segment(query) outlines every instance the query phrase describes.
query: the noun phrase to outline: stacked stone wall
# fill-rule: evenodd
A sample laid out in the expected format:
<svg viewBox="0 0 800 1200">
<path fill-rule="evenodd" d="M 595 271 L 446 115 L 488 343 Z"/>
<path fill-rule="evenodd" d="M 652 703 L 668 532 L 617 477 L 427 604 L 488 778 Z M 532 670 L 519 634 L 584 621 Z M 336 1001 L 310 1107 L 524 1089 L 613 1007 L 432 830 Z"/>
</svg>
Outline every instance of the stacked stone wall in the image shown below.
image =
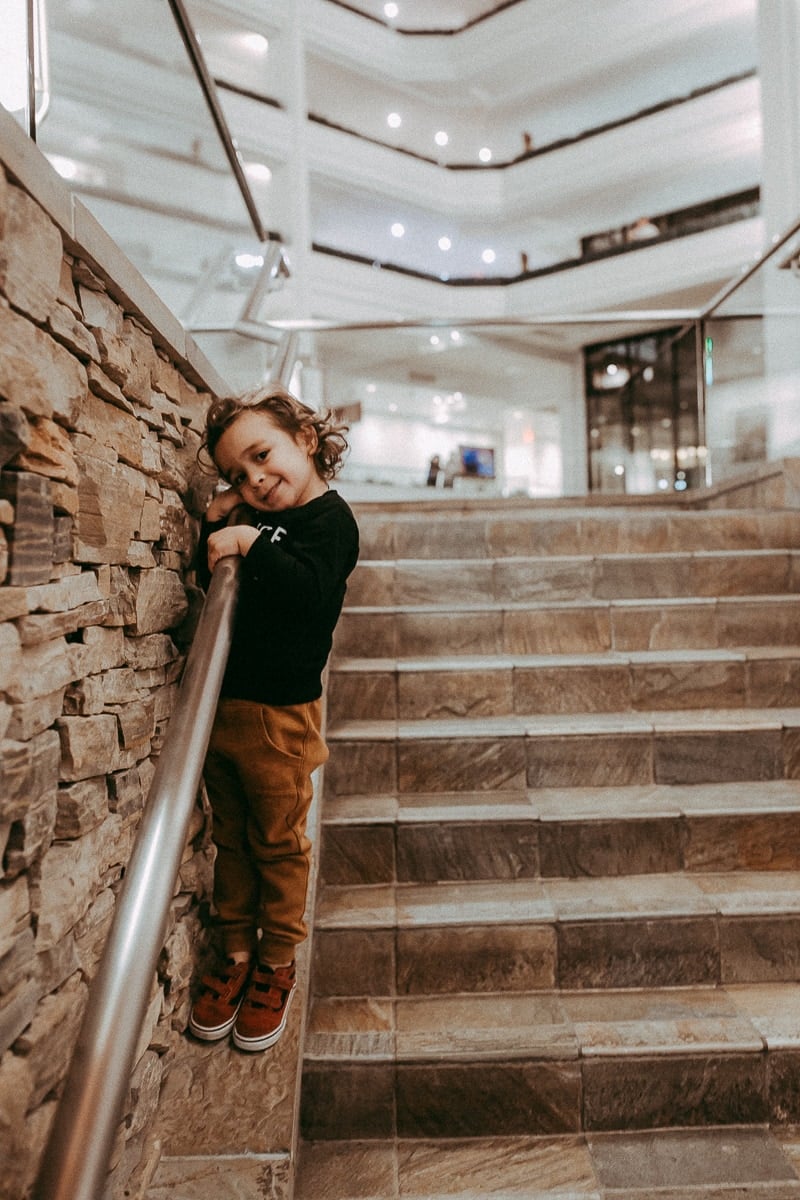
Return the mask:
<svg viewBox="0 0 800 1200">
<path fill-rule="evenodd" d="M 30 1192 L 115 905 L 178 686 L 194 594 L 187 581 L 196 533 L 198 431 L 210 395 L 196 367 L 170 351 L 145 318 L 29 191 L 0 167 L 0 817 L 0 1198 L 18 1200 Z M 169 1059 L 188 1017 L 188 995 L 211 873 L 205 814 L 198 805 L 172 906 L 169 927 L 113 1157 L 109 1196 L 136 1195 L 147 1168 L 147 1134 Z"/>
</svg>

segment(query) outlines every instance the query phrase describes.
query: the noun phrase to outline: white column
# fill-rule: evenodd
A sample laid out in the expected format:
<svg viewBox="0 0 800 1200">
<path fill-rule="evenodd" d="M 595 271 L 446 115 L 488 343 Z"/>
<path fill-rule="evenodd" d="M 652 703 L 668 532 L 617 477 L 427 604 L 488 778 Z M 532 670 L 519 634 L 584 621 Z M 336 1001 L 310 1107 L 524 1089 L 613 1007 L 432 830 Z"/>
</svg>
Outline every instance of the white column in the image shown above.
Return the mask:
<svg viewBox="0 0 800 1200">
<path fill-rule="evenodd" d="M 288 94 L 288 101 L 291 130 L 291 154 L 289 163 L 288 178 L 291 199 L 287 210 L 290 215 L 289 242 L 288 246 L 292 275 L 288 292 L 291 296 L 293 309 L 291 316 L 297 319 L 311 317 L 309 279 L 311 263 L 311 224 L 309 186 L 305 31 L 308 0 L 293 0 L 289 8 L 291 16 L 287 32 L 287 52 L 290 84 Z"/>
<path fill-rule="evenodd" d="M 800 0 L 759 0 L 759 76 L 761 92 L 763 155 L 761 197 L 767 245 L 800 216 Z"/>
</svg>

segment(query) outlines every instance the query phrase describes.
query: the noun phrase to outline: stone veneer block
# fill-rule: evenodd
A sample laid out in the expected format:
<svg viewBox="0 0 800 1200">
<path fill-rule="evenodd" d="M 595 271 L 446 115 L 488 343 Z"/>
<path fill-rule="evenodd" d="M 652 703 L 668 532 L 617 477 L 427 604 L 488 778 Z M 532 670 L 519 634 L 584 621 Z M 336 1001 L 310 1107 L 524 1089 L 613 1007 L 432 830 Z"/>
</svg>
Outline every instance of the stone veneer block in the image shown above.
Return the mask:
<svg viewBox="0 0 800 1200">
<path fill-rule="evenodd" d="M 399 930 L 397 936 L 397 992 L 401 995 L 491 991 L 526 991 L 552 987 L 555 981 L 556 951 L 555 932 L 550 924 L 519 924 L 507 923 L 474 928 L 453 926 Z"/>
<path fill-rule="evenodd" d="M 14 522 L 7 532 L 10 545 L 8 570 L 6 581 L 11 586 L 28 587 L 46 583 L 50 578 L 53 566 L 55 525 L 50 481 L 46 477 L 28 472 L 17 472 L 6 470 L 0 476 L 0 497 L 10 500 L 14 507 Z"/>
<path fill-rule="evenodd" d="M 717 921 L 712 917 L 672 918 L 666 917 L 591 921 L 559 921 L 557 928 L 558 956 L 558 987 L 581 989 L 588 988 L 651 987 L 717 983 L 720 975 Z"/>
<path fill-rule="evenodd" d="M 648 733 L 615 734 L 527 737 L 526 742 L 527 766 L 527 783 L 529 787 L 603 786 L 628 785 L 651 782 L 653 775 L 652 752 L 652 736 Z"/>
<path fill-rule="evenodd" d="M 676 554 L 663 556 L 639 556 L 632 558 L 628 555 L 602 557 L 595 561 L 595 595 L 600 599 L 645 598 L 659 598 L 693 594 L 690 584 L 691 559 L 689 555 Z"/>
<path fill-rule="evenodd" d="M 533 821 L 475 821 L 470 822 L 403 824 L 397 829 L 397 877 L 400 882 L 434 882 L 438 880 L 534 878 L 539 874 L 539 848 L 538 825 Z"/>
<path fill-rule="evenodd" d="M 374 1139 L 369 1141 L 342 1142 L 333 1140 L 306 1142 L 301 1145 L 299 1152 L 294 1194 L 295 1200 L 374 1200 L 375 1196 L 394 1197 L 397 1174 L 395 1142 Z"/>
<path fill-rule="evenodd" d="M 746 682 L 747 702 L 754 707 L 769 707 L 790 706 L 796 703 L 800 694 L 800 657 L 782 658 L 774 656 L 764 659 L 746 661 Z"/>
<path fill-rule="evenodd" d="M 195 1154 L 188 1156 L 162 1158 L 152 1183 L 141 1200 L 174 1200 L 177 1194 L 190 1192 L 192 1200 L 241 1200 L 242 1196 L 270 1195 L 271 1200 L 288 1200 L 292 1193 L 291 1184 L 292 1169 L 289 1154 L 280 1154 L 207 1156 Z"/>
<path fill-rule="evenodd" d="M 581 1074 L 578 1062 L 552 1062 L 536 1060 L 528 1062 L 481 1064 L 449 1064 L 438 1067 L 400 1064 L 397 1068 L 397 1132 L 400 1137 L 452 1137 L 567 1132 L 577 1132 L 581 1123 Z"/>
<path fill-rule="evenodd" d="M 630 1129 L 679 1126 L 764 1124 L 769 1118 L 766 1072 L 766 1057 L 762 1054 L 733 1054 L 719 1056 L 705 1054 L 613 1059 L 589 1058 L 583 1062 L 584 1102 L 584 1127 L 588 1130 Z"/>
<path fill-rule="evenodd" d="M 401 791 L 450 791 L 462 789 L 515 790 L 525 786 L 525 746 L 523 738 L 509 736 L 493 738 L 459 738 L 423 739 L 400 742 L 398 746 L 398 784 Z"/>
<path fill-rule="evenodd" d="M 346 602 L 348 607 L 369 606 L 390 606 L 396 602 L 394 583 L 395 571 L 395 563 L 369 562 L 362 559 L 357 565 L 347 582 L 347 593 Z"/>
<path fill-rule="evenodd" d="M 376 1138 L 392 1136 L 396 1131 L 395 1108 L 395 1066 L 391 1063 L 350 1064 L 338 1063 L 329 1065 L 310 1062 L 305 1065 L 300 1107 L 300 1129 L 302 1137 L 308 1140 L 354 1138 Z"/>
<path fill-rule="evenodd" d="M 672 784 L 778 779 L 784 777 L 784 768 L 781 729 L 743 729 L 739 731 L 718 731 L 683 733 L 678 731 L 656 732 L 654 739 L 654 774 L 657 782 Z"/>
<path fill-rule="evenodd" d="M 457 559 L 483 559 L 486 553 L 486 522 L 482 516 L 467 517 L 455 524 L 448 516 L 415 515 L 397 522 L 394 534 L 394 557 L 399 560 L 420 558 L 440 560 Z"/>
</svg>

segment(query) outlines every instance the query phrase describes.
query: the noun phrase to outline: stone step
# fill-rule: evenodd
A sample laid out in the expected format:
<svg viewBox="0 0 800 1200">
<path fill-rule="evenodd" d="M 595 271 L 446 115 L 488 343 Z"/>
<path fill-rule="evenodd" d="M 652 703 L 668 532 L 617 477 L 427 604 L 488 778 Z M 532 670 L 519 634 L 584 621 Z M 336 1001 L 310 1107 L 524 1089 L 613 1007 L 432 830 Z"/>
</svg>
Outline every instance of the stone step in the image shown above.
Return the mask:
<svg viewBox="0 0 800 1200">
<path fill-rule="evenodd" d="M 469 1139 L 375 1138 L 351 1142 L 328 1140 L 302 1144 L 294 1192 L 295 1200 L 402 1200 L 484 1200 L 693 1200 L 796 1200 L 800 1194 L 800 1138 L 794 1128 L 674 1128 L 631 1132 L 492 1137 L 482 1136 Z"/>
<path fill-rule="evenodd" d="M 442 881 L 632 875 L 670 872 L 788 871 L 800 870 L 800 780 L 684 787 L 663 786 L 584 789 L 544 789 L 515 793 L 450 793 L 330 797 L 324 806 L 320 845 L 320 877 L 330 885 L 429 883 Z"/>
<path fill-rule="evenodd" d="M 334 647 L 336 657 L 380 657 L 437 656 L 443 653 L 484 655 L 575 654 L 676 649 L 709 649 L 796 645 L 800 623 L 800 595 L 765 596 L 654 598 L 599 601 L 564 601 L 541 603 L 461 603 L 461 598 L 425 605 L 347 607 L 343 612 L 335 634 Z"/>
<path fill-rule="evenodd" d="M 601 878 L 554 878 L 322 887 L 316 900 L 314 990 L 316 996 L 369 996 L 389 999 L 405 995 L 624 988 L 681 987 L 749 982 L 792 981 L 799 978 L 800 895 L 796 873 L 789 871 L 698 871 Z"/>
<path fill-rule="evenodd" d="M 555 555 L 532 557 L 400 561 L 366 560 L 359 564 L 348 582 L 348 604 L 385 606 L 441 603 L 456 595 L 460 603 L 519 602 L 586 598 L 603 600 L 642 597 L 717 596 L 797 592 L 800 581 L 800 551 L 779 549 L 731 550 L 568 556 Z"/>
<path fill-rule="evenodd" d="M 331 755 L 325 771 L 327 795 L 375 793 L 381 796 L 398 792 L 509 791 L 547 787 L 598 787 L 661 784 L 696 784 L 791 779 L 800 776 L 800 708 L 753 709 L 742 710 L 700 709 L 682 711 L 536 715 L 429 720 L 342 721 L 330 727 L 327 734 Z"/>
<path fill-rule="evenodd" d="M 800 547 L 800 514 L 796 511 L 719 510 L 688 511 L 671 508 L 622 509 L 573 508 L 483 509 L 477 512 L 427 512 L 359 513 L 361 560 L 497 558 L 536 555 L 651 554 L 655 552 L 755 549 L 792 549 Z"/>
<path fill-rule="evenodd" d="M 575 655 L 477 655 L 430 658 L 338 658 L 331 667 L 327 692 L 328 718 L 332 725 L 343 719 L 406 719 L 493 716 L 501 715 L 707 708 L 770 707 L 792 705 L 800 696 L 800 647 L 782 646 L 734 650 L 638 651 Z"/>
<path fill-rule="evenodd" d="M 787 983 L 585 993 L 574 991 L 400 998 L 390 1003 L 369 998 L 316 1000 L 310 1014 L 304 1058 L 301 1127 L 304 1138 L 470 1138 L 665 1129 L 672 1126 L 789 1124 L 800 1119 L 800 1092 L 796 1085 L 800 1054 L 796 1021 L 789 1014 L 800 1012 L 800 986 Z"/>
</svg>

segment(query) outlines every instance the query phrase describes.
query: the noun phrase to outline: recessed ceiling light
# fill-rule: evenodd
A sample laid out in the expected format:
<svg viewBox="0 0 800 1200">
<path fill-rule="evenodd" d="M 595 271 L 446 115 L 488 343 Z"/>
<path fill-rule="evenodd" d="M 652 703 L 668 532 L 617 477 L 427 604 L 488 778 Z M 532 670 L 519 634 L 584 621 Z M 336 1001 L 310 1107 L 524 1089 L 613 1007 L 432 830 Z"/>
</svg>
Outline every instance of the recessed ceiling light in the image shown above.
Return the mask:
<svg viewBox="0 0 800 1200">
<path fill-rule="evenodd" d="M 246 33 L 241 36 L 241 42 L 244 48 L 248 50 L 253 54 L 264 55 L 268 52 L 269 45 L 269 41 L 264 35 L 254 32 Z"/>
<path fill-rule="evenodd" d="M 449 136 L 446 131 L 440 130 L 435 135 L 434 140 L 438 146 L 442 147 L 448 144 L 449 140 Z"/>
<path fill-rule="evenodd" d="M 451 248 L 452 244 L 451 239 L 446 236 L 441 236 L 438 241 L 438 245 L 439 249 L 443 251 L 447 251 Z"/>
<path fill-rule="evenodd" d="M 402 123 L 402 117 L 396 112 L 390 112 L 387 117 L 387 123 L 389 127 L 395 129 L 400 127 Z"/>
<path fill-rule="evenodd" d="M 492 160 L 492 153 L 491 149 L 487 147 L 484 147 L 479 150 L 478 156 L 480 161 L 487 163 Z"/>
<path fill-rule="evenodd" d="M 434 346 L 438 346 L 440 343 L 440 339 L 438 335 L 434 334 L 429 337 L 430 345 Z M 441 398 L 439 398 L 439 402 L 441 402 Z"/>
<path fill-rule="evenodd" d="M 391 233 L 393 237 L 397 238 L 401 238 L 405 232 L 405 228 L 402 223 L 398 222 L 394 222 L 391 227 Z"/>
<path fill-rule="evenodd" d="M 461 334 L 459 330 L 453 329 L 450 333 L 450 339 L 454 342 L 461 342 Z"/>
<path fill-rule="evenodd" d="M 373 395 L 376 391 L 376 386 L 373 382 L 366 385 L 366 392 Z"/>
<path fill-rule="evenodd" d="M 383 9 L 385 16 L 389 19 L 393 19 L 397 17 L 399 13 L 399 7 L 397 3 L 388 2 L 384 4 Z"/>
<path fill-rule="evenodd" d="M 243 253 L 236 254 L 235 259 L 236 265 L 243 269 L 249 270 L 263 265 L 264 261 L 263 256 L 250 253 Z"/>
<path fill-rule="evenodd" d="M 483 250 L 481 257 L 482 261 L 486 264 L 490 264 L 494 262 L 496 258 L 496 254 L 493 249 L 488 248 Z"/>
<path fill-rule="evenodd" d="M 267 183 L 271 181 L 272 177 L 272 171 L 267 165 L 261 162 L 244 162 L 244 169 L 248 177 L 258 182 Z"/>
</svg>

